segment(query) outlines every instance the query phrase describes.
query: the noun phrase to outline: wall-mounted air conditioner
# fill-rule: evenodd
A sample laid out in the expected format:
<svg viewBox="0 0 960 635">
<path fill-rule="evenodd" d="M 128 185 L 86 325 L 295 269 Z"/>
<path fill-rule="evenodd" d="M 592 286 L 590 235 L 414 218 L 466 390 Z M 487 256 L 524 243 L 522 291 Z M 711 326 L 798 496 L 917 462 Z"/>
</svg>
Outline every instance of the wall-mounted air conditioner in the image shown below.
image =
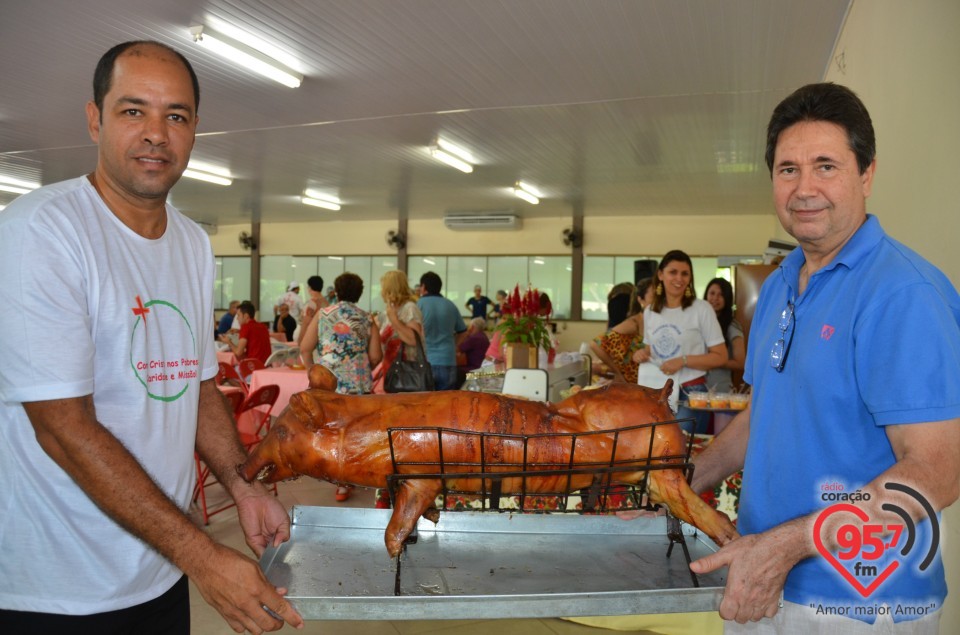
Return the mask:
<svg viewBox="0 0 960 635">
<path fill-rule="evenodd" d="M 451 230 L 514 230 L 522 227 L 522 220 L 518 215 L 509 213 L 462 213 L 460 214 L 448 214 L 444 216 L 444 225 Z"/>
</svg>

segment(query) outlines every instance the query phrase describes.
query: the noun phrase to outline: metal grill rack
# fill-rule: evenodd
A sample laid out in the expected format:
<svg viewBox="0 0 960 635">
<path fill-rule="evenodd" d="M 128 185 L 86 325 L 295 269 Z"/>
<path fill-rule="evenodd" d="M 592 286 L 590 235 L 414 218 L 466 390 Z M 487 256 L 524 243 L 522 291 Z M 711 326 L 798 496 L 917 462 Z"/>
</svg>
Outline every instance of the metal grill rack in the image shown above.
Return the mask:
<svg viewBox="0 0 960 635">
<path fill-rule="evenodd" d="M 436 509 L 447 512 L 460 511 L 450 503 L 459 496 L 480 501 L 479 511 L 534 513 L 545 511 L 528 508 L 527 502 L 535 497 L 555 498 L 556 508 L 549 513 L 608 513 L 613 494 L 629 503 L 617 509 L 655 510 L 658 506 L 650 503 L 647 488 L 650 471 L 681 469 L 689 483 L 694 468 L 689 459 L 694 442 L 691 435 L 681 454 L 651 457 L 657 426 L 673 425 L 682 419 L 597 431 L 525 434 L 478 432 L 431 426 L 387 428 L 393 473 L 386 478 L 392 504 L 401 481 L 413 479 L 441 480 L 442 486 Z M 437 461 L 410 461 L 398 457 L 397 447 L 404 435 L 417 435 L 422 445 L 424 437 L 435 437 Z M 582 461 L 577 456 L 578 442 L 599 436 L 611 439 L 609 457 L 601 461 Z M 471 462 L 445 460 L 444 443 L 467 442 L 479 448 L 479 461 Z M 645 457 L 617 458 L 617 449 L 625 438 L 635 434 L 649 436 Z M 668 514 L 666 535 L 669 540 L 667 558 L 677 543 L 681 546 L 687 566 L 692 561 L 679 521 Z M 537 448 L 546 445 L 570 448 L 562 461 L 536 461 Z M 558 476 L 557 482 L 567 484 L 554 491 L 545 491 L 530 486 L 529 479 Z M 463 491 L 448 485 L 463 478 L 478 479 L 483 483 L 480 490 Z M 614 482 L 613 475 L 625 472 L 642 472 L 643 476 L 638 483 L 625 484 Z M 588 474 L 591 478 L 590 485 L 576 494 L 571 494 L 573 477 Z M 521 461 L 511 462 L 502 460 L 503 447 L 520 448 Z M 398 555 L 396 562 L 395 595 L 401 595 L 401 559 Z M 501 501 L 504 496 L 518 496 L 518 508 L 502 508 Z M 503 485 L 506 479 L 515 479 L 521 484 L 517 491 L 505 491 Z M 403 546 L 415 544 L 418 538 L 416 528 Z M 582 506 L 571 505 L 571 496 L 579 496 Z M 694 587 L 700 586 L 696 575 L 691 570 L 690 575 Z"/>
</svg>

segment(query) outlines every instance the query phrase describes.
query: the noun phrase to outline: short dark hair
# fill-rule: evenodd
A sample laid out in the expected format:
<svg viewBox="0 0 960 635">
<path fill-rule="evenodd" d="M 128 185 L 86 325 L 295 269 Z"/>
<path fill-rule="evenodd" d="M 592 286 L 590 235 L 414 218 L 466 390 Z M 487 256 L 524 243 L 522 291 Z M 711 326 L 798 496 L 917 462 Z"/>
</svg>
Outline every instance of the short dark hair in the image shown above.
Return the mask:
<svg viewBox="0 0 960 635">
<path fill-rule="evenodd" d="M 779 135 L 794 124 L 805 121 L 813 122 L 822 121 L 836 124 L 845 130 L 850 148 L 856 156 L 860 174 L 864 173 L 874 160 L 876 153 L 876 142 L 871 118 L 865 106 L 856 94 L 847 87 L 827 82 L 803 86 L 784 99 L 773 111 L 768 127 L 765 159 L 772 177 L 774 157 Z"/>
<path fill-rule="evenodd" d="M 428 271 L 421 276 L 420 281 L 421 285 L 426 288 L 428 294 L 440 294 L 442 286 L 442 281 L 439 275 L 432 271 Z"/>
<path fill-rule="evenodd" d="M 345 272 L 337 277 L 334 282 L 334 285 L 338 300 L 355 303 L 359 300 L 362 294 L 364 286 L 362 279 L 356 274 L 349 272 Z"/>
<path fill-rule="evenodd" d="M 322 293 L 324 283 L 323 278 L 317 275 L 308 277 L 307 282 L 308 287 L 312 290 L 316 292 Z"/>
<path fill-rule="evenodd" d="M 244 300 L 246 301 L 241 302 L 238 308 L 238 311 L 243 313 L 249 317 L 254 318 L 256 314 L 256 308 L 253 302 L 249 300 Z"/>
<path fill-rule="evenodd" d="M 196 114 L 199 110 L 200 92 L 199 83 L 196 73 L 187 59 L 180 53 L 169 46 L 156 41 L 142 40 L 124 42 L 114 46 L 101 57 L 95 69 L 93 80 L 93 100 L 98 110 L 102 114 L 105 95 L 109 92 L 112 84 L 112 76 L 117 58 L 131 48 L 141 45 L 149 45 L 161 48 L 175 55 L 183 64 L 189 74 L 193 88 Z"/>
</svg>

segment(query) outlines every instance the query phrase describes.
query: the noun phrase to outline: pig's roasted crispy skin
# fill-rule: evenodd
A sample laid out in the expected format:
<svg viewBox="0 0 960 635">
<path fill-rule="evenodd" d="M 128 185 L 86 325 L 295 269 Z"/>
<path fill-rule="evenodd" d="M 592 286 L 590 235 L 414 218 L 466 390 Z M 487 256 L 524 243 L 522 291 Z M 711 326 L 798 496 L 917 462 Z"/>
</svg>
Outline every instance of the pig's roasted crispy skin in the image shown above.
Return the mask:
<svg viewBox="0 0 960 635">
<path fill-rule="evenodd" d="M 353 396 L 332 393 L 329 372 L 317 365 L 310 370 L 311 388 L 296 395 L 240 470 L 247 482 L 257 478 L 269 483 L 305 475 L 338 483 L 385 488 L 387 476 L 395 473 L 386 429 L 425 426 L 455 430 L 442 435 L 444 463 L 481 463 L 480 436 L 455 433 L 459 430 L 517 435 L 584 432 L 608 430 L 673 419 L 666 402 L 670 384 L 661 391 L 618 383 L 601 389 L 580 392 L 555 405 L 469 391 Z M 680 469 L 642 470 L 650 445 L 650 427 L 619 434 L 615 460 L 638 460 L 636 471 L 628 464 L 612 478 L 618 482 L 637 483 L 647 474 L 650 501 L 667 505 L 673 515 L 699 528 L 721 546 L 739 535 L 726 517 L 708 505 L 690 489 Z M 433 504 L 443 485 L 439 479 L 414 478 L 401 481 L 384 539 L 390 556 L 396 556 L 421 515 L 436 522 L 439 516 Z M 392 435 L 399 473 L 440 473 L 437 431 L 401 430 Z M 550 436 L 531 439 L 527 451 L 527 464 L 565 464 L 570 460 L 571 436 Z M 520 464 L 524 458 L 521 442 L 487 435 L 484 450 L 484 466 L 494 472 L 500 463 Z M 576 463 L 610 462 L 614 435 L 598 434 L 577 438 L 574 453 Z M 590 486 L 593 476 L 587 475 L 526 477 L 525 493 L 571 491 Z M 686 440 L 676 423 L 653 427 L 652 457 L 683 457 Z M 449 489 L 481 491 L 480 479 L 468 477 L 446 478 Z M 521 491 L 521 479 L 506 477 L 501 487 L 504 493 Z M 480 468 L 448 467 L 444 471 L 477 472 Z M 427 465 L 401 465 L 408 462 L 421 462 Z M 517 467 L 503 467 L 502 471 L 516 471 Z"/>
</svg>

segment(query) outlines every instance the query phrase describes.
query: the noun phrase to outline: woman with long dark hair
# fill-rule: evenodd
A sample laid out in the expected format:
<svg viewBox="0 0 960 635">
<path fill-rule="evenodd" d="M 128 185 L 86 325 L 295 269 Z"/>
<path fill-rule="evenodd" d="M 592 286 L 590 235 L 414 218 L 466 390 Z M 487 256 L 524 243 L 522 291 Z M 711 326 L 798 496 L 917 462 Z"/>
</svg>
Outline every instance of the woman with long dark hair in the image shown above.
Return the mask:
<svg viewBox="0 0 960 635">
<path fill-rule="evenodd" d="M 715 278 L 708 283 L 703 297 L 714 309 L 723 334 L 728 354 L 728 360 L 722 366 L 709 370 L 707 374 L 707 384 L 709 388 L 721 392 L 729 392 L 732 388 L 732 370 L 743 370 L 745 357 L 745 343 L 743 330 L 741 326 L 733 317 L 733 290 L 730 282 L 722 278 Z"/>
<path fill-rule="evenodd" d="M 675 381 L 675 389 L 686 393 L 707 391 L 706 372 L 721 366 L 728 360 L 722 332 L 714 310 L 706 301 L 698 299 L 694 291 L 693 266 L 690 257 L 682 251 L 672 250 L 665 255 L 658 266 L 653 303 L 644 310 L 644 347 L 635 352 L 633 358 L 639 364 L 638 383 L 661 389 L 667 377 Z M 695 425 L 685 421 L 681 426 L 689 432 L 705 433 L 709 425 L 709 413 L 689 410 L 686 406 L 680 406 L 677 412 L 678 418 L 694 418 Z"/>
</svg>

